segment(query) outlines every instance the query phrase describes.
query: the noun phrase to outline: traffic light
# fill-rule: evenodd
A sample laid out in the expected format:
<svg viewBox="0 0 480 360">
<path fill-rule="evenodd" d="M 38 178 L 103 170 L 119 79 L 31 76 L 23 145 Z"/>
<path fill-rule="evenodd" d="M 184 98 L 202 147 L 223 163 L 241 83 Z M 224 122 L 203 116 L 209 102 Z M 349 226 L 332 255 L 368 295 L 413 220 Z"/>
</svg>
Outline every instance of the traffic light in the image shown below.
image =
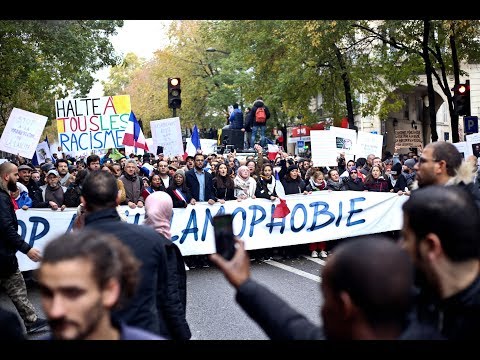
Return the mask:
<svg viewBox="0 0 480 360">
<path fill-rule="evenodd" d="M 181 83 L 181 79 L 179 78 L 168 78 L 168 107 L 174 109 L 181 108 L 181 86 L 180 88 Z"/>
<path fill-rule="evenodd" d="M 460 84 L 456 85 L 453 89 L 454 93 L 453 97 L 454 109 L 455 113 L 460 116 L 471 116 L 470 103 L 470 85 L 468 79 L 465 84 Z"/>
</svg>

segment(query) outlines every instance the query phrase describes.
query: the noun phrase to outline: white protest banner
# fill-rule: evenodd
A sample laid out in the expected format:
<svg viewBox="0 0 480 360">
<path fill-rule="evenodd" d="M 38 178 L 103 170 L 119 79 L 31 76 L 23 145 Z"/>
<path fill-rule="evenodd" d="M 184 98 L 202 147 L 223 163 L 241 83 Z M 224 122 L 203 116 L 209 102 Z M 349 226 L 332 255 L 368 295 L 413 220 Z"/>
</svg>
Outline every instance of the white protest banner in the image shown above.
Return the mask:
<svg viewBox="0 0 480 360">
<path fill-rule="evenodd" d="M 344 191 L 336 192 L 324 191 L 306 195 L 287 195 L 286 200 L 291 213 L 282 219 L 271 218 L 276 204 L 266 199 L 250 199 L 239 202 L 235 200 L 209 205 L 205 202 L 174 210 L 171 226 L 172 241 L 176 243 L 184 256 L 193 255 L 209 254 L 215 251 L 212 217 L 217 214 L 230 213 L 234 216 L 233 226 L 235 235 L 244 240 L 247 249 L 268 248 L 336 239 L 401 229 L 402 223 L 402 205 L 409 197 L 390 193 Z M 42 250 L 50 239 L 71 230 L 76 214 L 76 209 L 70 208 L 62 212 L 43 209 L 16 210 L 19 223 L 19 234 L 31 245 Z M 144 219 L 144 209 L 131 209 L 123 205 L 120 210 L 126 214 L 128 223 L 142 224 Z M 24 254 L 17 252 L 20 268 L 23 272 L 38 267 L 38 263 L 34 263 Z"/>
<path fill-rule="evenodd" d="M 317 167 L 320 166 L 337 166 L 337 159 L 336 161 L 338 155 L 336 149 L 336 138 L 334 133 L 327 130 L 310 130 L 311 144 L 311 149 L 313 166 Z"/>
<path fill-rule="evenodd" d="M 40 115 L 16 108 L 14 108 L 11 113 L 0 139 L 0 150 L 1 150 L 30 159 L 35 152 L 40 137 L 44 129 L 47 120 L 47 116 Z"/>
<path fill-rule="evenodd" d="M 382 159 L 383 135 L 368 133 L 370 132 L 358 131 L 357 138 L 357 145 L 355 150 L 355 154 L 357 158 L 362 157 L 367 158 L 369 154 L 373 154 L 378 157 Z"/>
<path fill-rule="evenodd" d="M 465 142 L 459 142 L 457 143 L 453 143 L 453 144 L 462 155 L 463 159 L 466 159 L 467 151 L 467 143 Z"/>
<path fill-rule="evenodd" d="M 355 130 L 351 129 L 344 128 L 331 126 L 329 131 L 334 132 L 336 140 L 337 157 L 342 151 L 345 155 L 345 159 L 352 159 L 355 154 L 354 152 L 357 142 L 357 134 Z"/>
<path fill-rule="evenodd" d="M 96 150 L 123 147 L 122 143 L 125 130 L 129 120 L 131 110 L 130 95 L 120 95 L 118 96 L 110 96 L 95 98 L 81 98 L 57 100 L 55 104 L 57 127 L 59 138 L 59 144 L 62 148 L 64 152 L 76 152 L 88 150 Z"/>
<path fill-rule="evenodd" d="M 184 154 L 183 143 L 181 131 L 180 121 L 179 117 L 174 117 L 176 118 L 171 118 L 160 120 L 151 121 L 150 124 L 154 148 L 152 152 L 156 153 L 157 146 L 163 146 L 163 154 L 166 156 L 175 156 Z"/>
</svg>

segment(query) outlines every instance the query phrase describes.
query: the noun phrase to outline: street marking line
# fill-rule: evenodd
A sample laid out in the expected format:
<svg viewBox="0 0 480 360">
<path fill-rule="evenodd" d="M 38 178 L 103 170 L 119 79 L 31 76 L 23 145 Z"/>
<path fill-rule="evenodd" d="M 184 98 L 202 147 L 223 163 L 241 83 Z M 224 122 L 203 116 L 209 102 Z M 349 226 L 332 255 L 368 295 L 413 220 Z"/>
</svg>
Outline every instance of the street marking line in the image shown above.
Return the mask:
<svg viewBox="0 0 480 360">
<path fill-rule="evenodd" d="M 327 263 L 323 260 L 318 258 L 313 258 L 309 256 L 303 255 L 301 256 L 309 260 L 317 263 L 323 266 L 327 265 L 325 264 Z"/>
<path fill-rule="evenodd" d="M 291 272 L 309 279 L 317 282 L 321 283 L 321 277 L 317 276 L 301 270 L 295 268 L 284 264 L 273 260 L 263 262 L 266 264 L 280 268 L 287 271 Z"/>
</svg>

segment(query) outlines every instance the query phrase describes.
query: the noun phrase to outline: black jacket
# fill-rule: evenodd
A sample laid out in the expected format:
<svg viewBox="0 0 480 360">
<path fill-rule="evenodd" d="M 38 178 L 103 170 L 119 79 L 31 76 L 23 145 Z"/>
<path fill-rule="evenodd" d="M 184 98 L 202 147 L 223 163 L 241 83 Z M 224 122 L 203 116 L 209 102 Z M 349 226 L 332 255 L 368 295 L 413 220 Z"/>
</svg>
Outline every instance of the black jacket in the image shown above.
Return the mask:
<svg viewBox="0 0 480 360">
<path fill-rule="evenodd" d="M 406 187 L 407 188 L 408 188 L 407 183 L 407 181 L 402 172 L 395 183 L 395 186 L 393 186 L 391 181 L 392 179 L 390 174 L 389 178 L 387 179 L 389 186 L 389 190 L 393 189 L 393 192 L 396 193 L 401 190 L 402 191 L 404 191 Z"/>
<path fill-rule="evenodd" d="M 348 178 L 344 178 L 345 180 L 344 179 L 345 190 L 358 191 L 364 191 L 365 189 L 364 183 L 362 182 L 360 178 L 359 181 L 355 182 L 349 177 Z"/>
<path fill-rule="evenodd" d="M 188 340 L 191 336 L 191 332 L 188 324 L 186 320 L 186 310 L 187 294 L 186 275 L 185 264 L 180 250 L 177 245 L 170 240 L 160 235 L 163 239 L 167 256 L 168 272 L 168 287 L 167 296 L 172 306 L 172 311 L 170 316 L 166 316 L 166 319 L 170 337 L 175 340 Z"/>
<path fill-rule="evenodd" d="M 475 340 L 480 338 L 480 274 L 469 287 L 446 299 L 435 301 L 435 297 L 424 290 L 418 292 L 416 299 L 416 304 L 415 313 L 420 322 L 436 327 L 448 340 Z"/>
<path fill-rule="evenodd" d="M 305 181 L 299 177 L 295 180 L 287 176 L 286 176 L 281 180 L 281 184 L 283 185 L 285 191 L 285 195 L 294 194 L 301 194 L 305 191 L 306 187 Z"/>
<path fill-rule="evenodd" d="M 219 184 L 217 178 L 218 177 L 213 177 L 212 182 L 215 197 L 218 199 L 223 199 L 227 201 L 230 200 L 236 200 L 236 199 L 234 195 L 233 180 L 231 184 L 233 186 L 230 188 L 225 188 L 223 184 Z"/>
<path fill-rule="evenodd" d="M 326 340 L 327 338 L 322 327 L 320 327 L 311 322 L 302 314 L 298 312 L 288 305 L 285 301 L 262 285 L 249 278 L 248 280 L 239 287 L 236 296 L 236 300 L 242 308 L 265 332 L 271 340 Z M 404 332 L 400 335 L 399 339 L 406 340 L 437 340 L 442 339 L 441 335 L 433 328 L 427 325 L 422 325 L 415 321 L 414 318 L 409 318 L 410 322 L 406 326 Z"/>
<path fill-rule="evenodd" d="M 140 281 L 136 294 L 124 308 L 114 313 L 129 325 L 136 326 L 163 336 L 167 338 L 174 338 L 176 329 L 183 326 L 177 324 L 177 320 L 182 316 L 181 310 L 183 305 L 177 300 L 183 296 L 172 296 L 171 278 L 169 271 L 168 259 L 171 255 L 172 250 L 167 250 L 166 247 L 170 246 L 169 241 L 147 226 L 126 223 L 121 220 L 116 209 L 112 208 L 87 214 L 85 220 L 86 228 L 93 229 L 117 236 L 121 241 L 132 249 L 134 254 L 142 263 L 140 270 Z"/>
<path fill-rule="evenodd" d="M 37 182 L 31 178 L 30 177 L 28 184 L 26 184 L 30 198 L 32 199 L 32 208 L 48 208 L 49 204 L 43 200 L 43 194 L 41 189 Z"/>
<path fill-rule="evenodd" d="M 0 278 L 4 278 L 13 274 L 18 268 L 18 263 L 15 252 L 20 251 L 26 255 L 32 247 L 24 241 L 18 233 L 18 222 L 12 201 L 10 195 L 5 190 L 0 188 Z"/>
<path fill-rule="evenodd" d="M 248 113 L 248 117 L 247 121 L 252 127 L 255 126 L 266 126 L 266 122 L 264 123 L 256 123 L 255 118 L 255 114 L 258 107 L 262 107 L 262 105 L 265 109 L 266 119 L 267 122 L 270 117 L 270 113 L 269 109 L 264 103 L 262 100 L 256 100 L 253 105 L 250 112 Z"/>
<path fill-rule="evenodd" d="M 200 190 L 199 187 L 200 185 L 195 174 L 196 170 L 195 168 L 185 172 L 186 185 L 191 190 L 193 198 L 197 201 L 199 201 L 199 194 Z M 205 178 L 205 184 L 204 197 L 205 197 L 204 201 L 208 201 L 210 199 L 217 201 L 217 199 L 214 193 L 212 175 L 204 170 Z"/>
<path fill-rule="evenodd" d="M 255 195 L 258 198 L 264 198 L 270 200 L 271 195 L 272 196 L 277 197 L 279 196 L 276 194 L 276 186 L 274 188 L 272 193 L 270 194 L 268 189 L 266 180 L 261 177 L 259 177 L 256 188 Z M 276 180 L 275 180 L 272 175 L 271 181 L 275 183 L 275 186 L 276 184 Z"/>
<path fill-rule="evenodd" d="M 186 208 L 187 206 L 190 202 L 192 198 L 192 195 L 190 189 L 186 188 L 186 193 L 185 195 L 185 190 L 183 191 L 186 198 L 186 201 L 182 199 L 181 199 L 175 194 L 175 190 L 171 187 L 170 187 L 166 189 L 166 193 L 168 193 L 172 199 L 174 209 L 175 208 Z"/>
</svg>

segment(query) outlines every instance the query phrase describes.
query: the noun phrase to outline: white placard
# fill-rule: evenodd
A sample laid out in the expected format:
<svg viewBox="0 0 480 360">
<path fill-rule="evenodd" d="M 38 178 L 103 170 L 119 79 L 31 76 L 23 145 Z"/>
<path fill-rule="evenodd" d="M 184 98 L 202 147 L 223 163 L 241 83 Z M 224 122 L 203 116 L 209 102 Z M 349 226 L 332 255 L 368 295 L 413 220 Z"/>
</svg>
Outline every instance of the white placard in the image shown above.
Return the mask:
<svg viewBox="0 0 480 360">
<path fill-rule="evenodd" d="M 342 151 L 345 155 L 345 159 L 353 159 L 355 153 L 355 149 L 357 142 L 357 134 L 355 130 L 338 127 L 331 126 L 329 130 L 335 134 L 337 157 Z"/>
<path fill-rule="evenodd" d="M 369 154 L 373 154 L 378 157 L 382 159 L 383 135 L 368 133 L 370 132 L 358 131 L 357 138 L 357 144 L 355 154 L 357 158 L 362 157 L 367 158 Z"/>
<path fill-rule="evenodd" d="M 466 135 L 466 149 L 465 154 L 466 156 L 470 155 L 474 155 L 478 158 L 480 158 L 480 133 L 473 133 L 475 134 Z"/>
<path fill-rule="evenodd" d="M 151 121 L 150 124 L 153 142 L 153 150 L 151 149 L 152 153 L 156 154 L 157 146 L 162 146 L 164 156 L 175 156 L 184 154 L 183 144 L 179 117 Z"/>
<path fill-rule="evenodd" d="M 44 129 L 47 120 L 46 116 L 41 115 L 16 108 L 14 108 L 11 113 L 5 128 L 0 139 L 0 150 L 1 150 L 30 159 L 34 154 L 41 135 Z"/>
<path fill-rule="evenodd" d="M 336 138 L 334 133 L 328 130 L 310 130 L 312 159 L 313 165 L 317 167 L 322 166 L 329 166 L 331 167 L 339 165 L 337 163 Z"/>
<path fill-rule="evenodd" d="M 465 142 L 460 142 L 456 143 L 453 143 L 453 144 L 462 155 L 464 160 L 465 158 L 466 160 L 466 155 L 467 150 L 467 143 Z"/>
</svg>

